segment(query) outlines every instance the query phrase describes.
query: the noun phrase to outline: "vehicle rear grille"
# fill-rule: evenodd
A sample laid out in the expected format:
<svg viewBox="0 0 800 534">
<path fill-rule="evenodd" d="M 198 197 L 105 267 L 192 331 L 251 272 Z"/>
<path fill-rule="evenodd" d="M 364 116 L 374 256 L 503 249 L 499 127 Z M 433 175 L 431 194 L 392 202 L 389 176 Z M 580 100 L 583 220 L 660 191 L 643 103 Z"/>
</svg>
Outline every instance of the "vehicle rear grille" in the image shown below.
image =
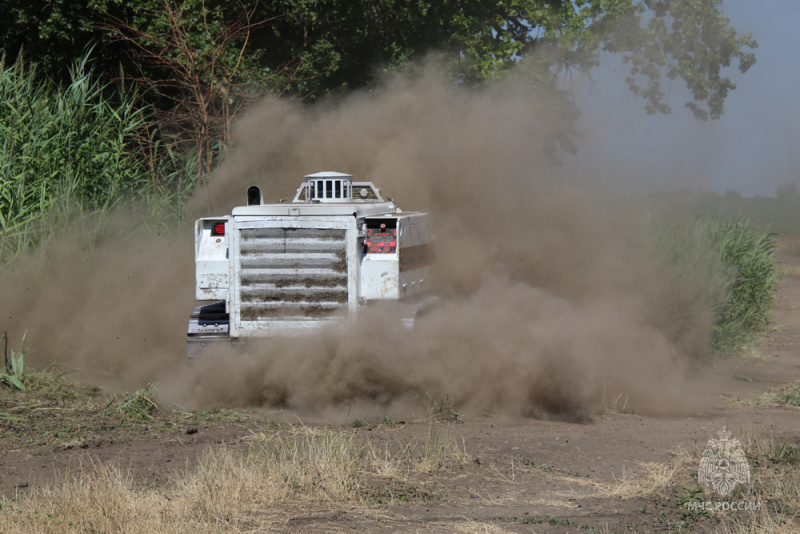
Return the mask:
<svg viewBox="0 0 800 534">
<path fill-rule="evenodd" d="M 344 229 L 284 228 L 257 228 L 240 230 L 239 250 L 240 260 L 238 295 L 240 306 L 240 321 L 302 320 L 317 319 L 330 315 L 340 308 L 347 307 L 348 299 L 348 279 Z"/>
</svg>

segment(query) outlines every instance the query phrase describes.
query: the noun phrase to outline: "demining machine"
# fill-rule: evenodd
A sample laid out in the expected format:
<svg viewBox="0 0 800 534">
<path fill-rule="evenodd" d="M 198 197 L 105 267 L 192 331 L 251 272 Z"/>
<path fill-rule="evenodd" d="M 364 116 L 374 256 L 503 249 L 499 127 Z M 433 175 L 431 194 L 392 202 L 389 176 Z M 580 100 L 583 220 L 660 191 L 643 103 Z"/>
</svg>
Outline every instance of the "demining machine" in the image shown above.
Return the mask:
<svg viewBox="0 0 800 534">
<path fill-rule="evenodd" d="M 195 226 L 196 300 L 213 302 L 195 308 L 188 325 L 188 356 L 198 356 L 208 345 L 243 343 L 256 338 L 304 335 L 325 327 L 338 328 L 383 302 L 395 301 L 404 327 L 411 327 L 418 316 L 437 300 L 431 293 L 431 241 L 429 216 L 424 213 L 403 211 L 370 182 L 355 182 L 352 175 L 335 172 L 319 172 L 305 177 L 292 202 L 265 203 L 259 186 L 249 186 L 246 195 L 247 205 L 235 207 L 229 215 L 198 219 Z"/>
</svg>

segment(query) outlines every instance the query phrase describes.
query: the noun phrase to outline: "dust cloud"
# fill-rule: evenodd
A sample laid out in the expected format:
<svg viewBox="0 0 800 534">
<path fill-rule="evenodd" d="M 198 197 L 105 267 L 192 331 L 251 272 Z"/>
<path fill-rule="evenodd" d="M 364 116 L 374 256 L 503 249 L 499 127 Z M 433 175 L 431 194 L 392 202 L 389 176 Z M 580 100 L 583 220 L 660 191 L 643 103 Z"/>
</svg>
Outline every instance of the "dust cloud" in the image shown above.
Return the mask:
<svg viewBox="0 0 800 534">
<path fill-rule="evenodd" d="M 283 102 L 265 102 L 239 124 L 237 148 L 195 203 L 223 213 L 238 202 L 248 183 L 261 183 L 267 197 L 291 197 L 302 175 L 326 169 L 347 172 L 362 180 L 372 180 L 403 208 L 430 212 L 434 223 L 437 257 L 435 276 L 443 302 L 417 323 L 412 336 L 398 327 L 399 321 L 385 310 L 364 314 L 347 329 L 296 340 L 277 340 L 207 362 L 214 372 L 201 368 L 176 389 L 202 406 L 213 402 L 319 408 L 368 402 L 419 406 L 420 400 L 454 398 L 463 410 L 573 419 L 617 400 L 640 413 L 675 413 L 698 408 L 703 397 L 686 379 L 692 360 L 707 349 L 712 319 L 711 311 L 695 304 L 699 285 L 683 278 L 680 283 L 647 245 L 647 232 L 634 226 L 643 220 L 635 208 L 594 186 L 591 175 L 553 179 L 550 149 L 567 130 L 557 130 L 565 120 L 557 99 L 536 96 L 519 80 L 513 79 L 478 92 L 444 84 L 432 69 L 411 80 L 391 79 L 374 91 L 306 110 Z"/>
<path fill-rule="evenodd" d="M 307 107 L 280 100 L 264 101 L 239 122 L 230 156 L 191 203 L 192 216 L 223 214 L 243 202 L 247 185 L 260 184 L 268 202 L 292 197 L 303 175 L 323 170 L 342 171 L 373 182 L 402 208 L 432 214 L 436 254 L 435 278 L 441 303 L 418 321 L 412 334 L 402 328 L 394 310 L 380 308 L 361 314 L 355 322 L 308 337 L 248 344 L 246 349 L 211 355 L 189 369 L 183 364 L 186 322 L 194 304 L 191 229 L 183 237 L 128 243 L 123 250 L 111 235 L 87 256 L 69 247 L 54 252 L 45 271 L 28 268 L 4 275 L 1 299 L 9 332 L 25 330 L 37 362 L 58 361 L 75 368 L 79 376 L 101 377 L 104 383 L 128 388 L 156 381 L 163 396 L 194 407 L 259 405 L 321 411 L 352 406 L 399 410 L 450 397 L 461 411 L 577 420 L 605 406 L 652 414 L 688 413 L 705 408 L 704 387 L 689 380 L 695 360 L 707 351 L 713 317 L 708 306 L 697 304 L 703 281 L 678 278 L 654 251 L 644 215 L 620 195 L 597 187 L 590 172 L 554 179 L 552 157 L 570 126 L 570 109 L 558 98 L 534 94 L 521 76 L 476 91 L 444 83 L 434 64 L 411 77 L 391 77 L 371 91 Z"/>
<path fill-rule="evenodd" d="M 169 369 L 180 369 L 185 363 L 185 330 L 194 297 L 192 282 L 194 275 L 192 234 L 189 228 L 182 236 L 162 237 L 147 235 L 140 239 L 135 236 L 122 236 L 130 229 L 129 218 L 136 215 L 119 213 L 103 223 L 108 226 L 90 247 L 83 230 L 67 233 L 59 242 L 5 270 L 0 281 L 0 329 L 8 332 L 10 349 L 27 349 L 25 365 L 53 366 L 77 381 L 130 390 L 145 386 Z"/>
</svg>

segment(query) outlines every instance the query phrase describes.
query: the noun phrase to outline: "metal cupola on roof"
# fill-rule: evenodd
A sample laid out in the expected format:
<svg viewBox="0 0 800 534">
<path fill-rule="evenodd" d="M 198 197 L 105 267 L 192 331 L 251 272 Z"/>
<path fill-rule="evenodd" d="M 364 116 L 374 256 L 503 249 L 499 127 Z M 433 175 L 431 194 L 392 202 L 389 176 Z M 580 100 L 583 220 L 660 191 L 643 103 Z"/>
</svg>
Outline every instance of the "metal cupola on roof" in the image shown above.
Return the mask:
<svg viewBox="0 0 800 534">
<path fill-rule="evenodd" d="M 380 192 L 371 182 L 353 182 L 353 175 L 338 172 L 324 171 L 305 176 L 305 181 L 298 190 L 293 202 L 336 203 L 367 202 L 384 202 Z"/>
<path fill-rule="evenodd" d="M 352 198 L 352 175 L 336 172 L 325 171 L 305 176 L 305 182 L 301 188 L 305 188 L 305 201 L 331 202 L 350 202 Z"/>
</svg>

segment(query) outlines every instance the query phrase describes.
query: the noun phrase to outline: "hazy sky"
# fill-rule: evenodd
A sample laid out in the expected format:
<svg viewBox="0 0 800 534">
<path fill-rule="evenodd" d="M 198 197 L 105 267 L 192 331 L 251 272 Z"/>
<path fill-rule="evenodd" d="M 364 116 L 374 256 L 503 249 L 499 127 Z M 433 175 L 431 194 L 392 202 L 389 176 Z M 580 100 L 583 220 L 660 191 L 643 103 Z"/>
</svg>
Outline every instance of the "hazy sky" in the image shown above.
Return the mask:
<svg viewBox="0 0 800 534">
<path fill-rule="evenodd" d="M 757 62 L 745 75 L 732 68 L 727 72 L 738 88 L 727 96 L 725 115 L 717 121 L 706 123 L 695 121 L 690 111 L 683 106 L 683 81 L 674 81 L 670 87 L 672 115 L 645 115 L 642 102 L 631 95 L 624 84 L 624 71 L 613 74 L 607 69 L 595 71 L 593 88 L 581 90 L 580 103 L 582 117 L 580 125 L 584 132 L 578 156 L 566 160 L 565 171 L 596 172 L 599 178 L 620 185 L 664 189 L 682 187 L 723 192 L 732 188 L 746 195 L 774 196 L 777 186 L 792 181 L 800 181 L 800 146 L 797 134 L 800 130 L 800 54 L 800 0 L 726 0 L 723 9 L 739 32 L 750 31 L 760 45 L 755 51 Z"/>
</svg>

